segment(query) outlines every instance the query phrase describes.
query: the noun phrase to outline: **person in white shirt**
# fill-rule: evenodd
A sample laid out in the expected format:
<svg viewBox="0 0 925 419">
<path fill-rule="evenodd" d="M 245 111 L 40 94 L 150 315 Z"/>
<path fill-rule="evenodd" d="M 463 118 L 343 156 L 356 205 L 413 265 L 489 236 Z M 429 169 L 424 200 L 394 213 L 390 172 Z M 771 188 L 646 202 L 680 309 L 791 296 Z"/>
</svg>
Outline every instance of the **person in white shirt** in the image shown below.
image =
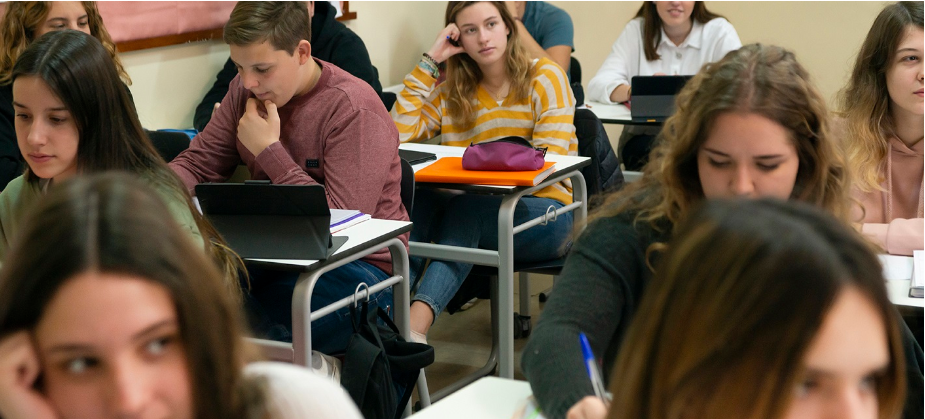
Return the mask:
<svg viewBox="0 0 925 419">
<path fill-rule="evenodd" d="M 589 84 L 586 93 L 589 100 L 610 104 L 626 102 L 631 98 L 630 80 L 636 75 L 694 75 L 706 63 L 718 61 L 729 52 L 741 48 L 741 42 L 733 26 L 724 18 L 709 11 L 703 3 L 690 1 L 652 2 L 647 1 L 641 6 L 634 19 L 630 21 L 612 47 L 612 51 Z M 645 163 L 658 128 L 650 129 L 630 126 L 621 137 L 618 153 L 627 170 L 640 170 Z"/>
</svg>

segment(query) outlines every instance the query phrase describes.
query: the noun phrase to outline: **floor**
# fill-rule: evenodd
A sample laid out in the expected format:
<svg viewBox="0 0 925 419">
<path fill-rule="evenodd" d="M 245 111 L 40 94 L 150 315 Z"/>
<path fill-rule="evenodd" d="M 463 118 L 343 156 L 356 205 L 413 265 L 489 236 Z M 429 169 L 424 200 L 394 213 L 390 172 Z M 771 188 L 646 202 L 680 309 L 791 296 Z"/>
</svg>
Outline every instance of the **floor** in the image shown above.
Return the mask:
<svg viewBox="0 0 925 419">
<path fill-rule="evenodd" d="M 428 343 L 435 348 L 435 363 L 426 369 L 427 383 L 431 393 L 441 389 L 483 366 L 487 360 L 491 347 L 490 301 L 480 300 L 472 308 L 451 315 L 446 313 L 440 315 L 428 334 Z M 542 308 L 537 295 L 551 286 L 553 278 L 543 275 L 530 275 L 531 311 L 531 322 L 535 325 Z M 515 344 L 515 379 L 525 380 L 520 368 L 520 356 L 527 339 L 516 339 Z M 518 281 L 515 274 L 515 311 L 519 311 Z"/>
</svg>

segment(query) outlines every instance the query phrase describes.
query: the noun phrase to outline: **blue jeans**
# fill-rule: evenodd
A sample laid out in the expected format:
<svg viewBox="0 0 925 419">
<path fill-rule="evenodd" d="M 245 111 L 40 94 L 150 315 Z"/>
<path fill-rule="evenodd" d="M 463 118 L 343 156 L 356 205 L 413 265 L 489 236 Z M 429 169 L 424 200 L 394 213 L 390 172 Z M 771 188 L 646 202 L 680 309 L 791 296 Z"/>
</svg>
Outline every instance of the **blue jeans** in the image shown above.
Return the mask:
<svg viewBox="0 0 925 419">
<path fill-rule="evenodd" d="M 251 277 L 251 289 L 249 295 L 245 295 L 245 303 L 251 323 L 258 336 L 283 341 L 292 342 L 292 297 L 299 273 L 289 272 L 250 267 L 248 270 Z M 366 262 L 358 260 L 326 273 L 320 277 L 313 291 L 310 304 L 313 311 L 353 294 L 358 284 L 362 281 L 371 287 L 390 277 L 384 271 Z M 344 307 L 311 323 L 312 343 L 313 349 L 328 354 L 339 353 L 345 350 L 353 330 L 348 307 Z M 370 295 L 370 309 L 374 309 L 377 305 L 388 311 L 393 303 L 392 288 Z"/>
<path fill-rule="evenodd" d="M 417 189 L 415 199 L 415 210 L 412 217 L 414 227 L 410 236 L 412 241 L 494 250 L 498 249 L 498 233 L 497 222 L 502 196 L 491 195 L 457 194 L 448 191 Z M 419 257 L 413 257 L 410 261 L 412 288 L 418 287 L 413 300 L 424 302 L 432 308 L 435 318 L 441 313 L 460 287 L 472 268 L 471 264 L 438 260 L 432 260 L 421 276 L 426 260 Z M 567 241 L 572 229 L 572 212 L 558 215 L 556 221 L 530 228 L 514 235 L 514 252 L 516 261 L 527 262 L 555 259 L 565 253 L 563 244 Z M 552 199 L 527 196 L 519 200 L 514 211 L 514 226 L 545 214 L 550 206 L 559 209 L 565 205 Z"/>
</svg>

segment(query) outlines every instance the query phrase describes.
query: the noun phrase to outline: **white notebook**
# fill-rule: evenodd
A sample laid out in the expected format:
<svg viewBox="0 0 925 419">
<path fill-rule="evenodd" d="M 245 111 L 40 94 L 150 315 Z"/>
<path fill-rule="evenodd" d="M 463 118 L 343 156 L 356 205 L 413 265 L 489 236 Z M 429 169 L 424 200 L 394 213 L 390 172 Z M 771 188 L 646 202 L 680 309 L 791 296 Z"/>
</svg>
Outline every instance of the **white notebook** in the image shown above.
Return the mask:
<svg viewBox="0 0 925 419">
<path fill-rule="evenodd" d="M 371 215 L 363 213 L 357 210 L 330 209 L 331 216 L 330 225 L 331 233 L 337 232 L 367 220 L 371 219 Z"/>
</svg>

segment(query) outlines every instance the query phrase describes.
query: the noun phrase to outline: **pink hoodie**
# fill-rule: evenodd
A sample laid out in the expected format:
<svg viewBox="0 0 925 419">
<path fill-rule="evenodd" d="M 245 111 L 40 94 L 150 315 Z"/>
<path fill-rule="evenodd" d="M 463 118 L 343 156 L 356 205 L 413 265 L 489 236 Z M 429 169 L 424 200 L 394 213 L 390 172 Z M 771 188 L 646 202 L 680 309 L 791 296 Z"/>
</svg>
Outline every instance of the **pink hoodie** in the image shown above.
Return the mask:
<svg viewBox="0 0 925 419">
<path fill-rule="evenodd" d="M 925 225 L 923 218 L 923 172 L 925 168 L 923 156 L 924 141 L 917 142 L 911 149 L 894 136 L 889 141 L 889 151 L 886 160 L 881 167 L 881 173 L 884 179 L 880 186 L 884 189 L 865 193 L 855 190 L 853 196 L 859 200 L 864 209 L 862 232 L 874 239 L 890 254 L 911 255 L 913 250 L 922 250 Z M 861 208 L 856 208 L 854 214 L 858 220 L 861 216 Z"/>
</svg>

